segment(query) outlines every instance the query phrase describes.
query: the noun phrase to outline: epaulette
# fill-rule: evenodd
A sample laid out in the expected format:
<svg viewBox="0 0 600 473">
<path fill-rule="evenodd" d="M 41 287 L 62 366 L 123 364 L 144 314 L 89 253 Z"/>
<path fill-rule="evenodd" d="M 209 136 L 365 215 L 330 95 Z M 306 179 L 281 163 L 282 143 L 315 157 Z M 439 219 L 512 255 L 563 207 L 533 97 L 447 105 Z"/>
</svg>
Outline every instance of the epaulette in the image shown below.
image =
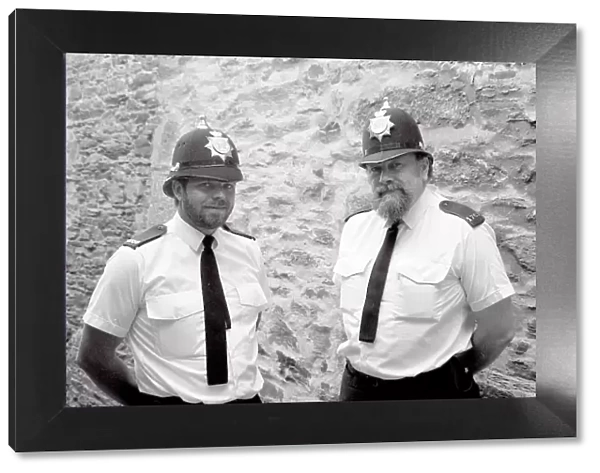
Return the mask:
<svg viewBox="0 0 600 473">
<path fill-rule="evenodd" d="M 128 239 L 123 245 L 131 248 L 136 249 L 141 246 L 162 236 L 166 233 L 167 227 L 161 224 L 152 227 L 136 235 L 132 238 Z"/>
<path fill-rule="evenodd" d="M 344 222 L 346 222 L 352 217 L 361 213 L 369 212 L 373 209 L 369 207 L 367 208 L 365 208 L 355 211 L 347 216 L 346 218 L 345 216 Z"/>
<path fill-rule="evenodd" d="M 223 229 L 233 234 L 235 234 L 252 240 L 256 240 L 256 238 L 252 236 L 231 228 L 227 225 L 226 224 L 222 226 Z"/>
<path fill-rule="evenodd" d="M 484 216 L 465 205 L 451 201 L 445 200 L 439 203 L 439 207 L 443 212 L 458 216 L 464 220 L 473 227 L 476 227 L 484 222 L 485 220 Z"/>
</svg>

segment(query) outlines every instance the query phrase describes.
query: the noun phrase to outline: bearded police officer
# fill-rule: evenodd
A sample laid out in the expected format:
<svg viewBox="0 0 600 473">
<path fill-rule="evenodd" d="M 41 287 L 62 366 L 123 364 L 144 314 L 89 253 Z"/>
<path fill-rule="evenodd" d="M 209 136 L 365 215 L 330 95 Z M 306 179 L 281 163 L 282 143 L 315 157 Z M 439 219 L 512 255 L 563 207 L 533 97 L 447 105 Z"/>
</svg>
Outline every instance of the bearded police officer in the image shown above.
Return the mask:
<svg viewBox="0 0 600 473">
<path fill-rule="evenodd" d="M 93 294 L 83 319 L 85 323 L 78 359 L 79 364 L 100 388 L 120 403 L 127 405 L 261 402 L 258 394 L 264 382 L 257 366 L 258 346 L 256 332 L 260 313 L 268 304 L 271 297 L 260 249 L 254 238 L 233 230 L 225 224 L 234 207 L 236 183 L 243 179 L 236 147 L 227 135 L 210 127 L 203 117 L 197 128 L 181 137 L 175 146 L 171 171 L 163 185 L 164 194 L 174 199 L 177 210 L 173 218 L 164 224 L 153 227 L 127 241 L 110 258 Z M 124 338 L 134 357 L 134 373 L 115 355 L 115 350 Z"/>
<path fill-rule="evenodd" d="M 347 218 L 342 232 L 338 257 L 334 270 L 334 280 L 341 285 L 341 307 L 347 339 L 337 351 L 347 359 L 340 394 L 340 401 L 470 398 L 480 398 L 480 390 L 472 376 L 493 362 L 514 337 L 515 329 L 511 300 L 514 290 L 506 274 L 493 231 L 480 214 L 461 204 L 444 199 L 427 184 L 432 175 L 433 156 L 425 150 L 421 133 L 415 120 L 403 110 L 390 107 L 387 101 L 370 121 L 363 134 L 363 155 L 360 165 L 366 172 L 372 191 L 374 204 L 370 210 L 360 211 Z"/>
</svg>

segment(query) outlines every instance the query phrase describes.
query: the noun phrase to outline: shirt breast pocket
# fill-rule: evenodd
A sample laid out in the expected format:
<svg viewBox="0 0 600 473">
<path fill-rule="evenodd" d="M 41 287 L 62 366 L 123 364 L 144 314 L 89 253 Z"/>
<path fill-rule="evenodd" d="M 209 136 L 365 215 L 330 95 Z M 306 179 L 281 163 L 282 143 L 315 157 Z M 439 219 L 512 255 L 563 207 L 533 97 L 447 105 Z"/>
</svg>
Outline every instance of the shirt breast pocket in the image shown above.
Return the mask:
<svg viewBox="0 0 600 473">
<path fill-rule="evenodd" d="M 340 284 L 340 304 L 342 308 L 351 311 L 355 311 L 363 307 L 368 279 L 366 272 L 370 259 L 358 259 L 350 257 L 346 257 L 338 260 L 333 270 L 334 273 L 339 276 Z"/>
<path fill-rule="evenodd" d="M 147 315 L 152 327 L 155 337 L 155 347 L 159 355 L 169 358 L 182 358 L 203 355 L 205 338 L 204 327 L 204 311 L 202 291 L 189 291 L 182 293 L 175 293 L 153 297 L 146 300 Z"/>
<path fill-rule="evenodd" d="M 449 271 L 449 264 L 439 263 L 422 263 L 411 261 L 405 261 L 396 265 L 397 281 L 398 290 L 395 295 L 399 298 L 397 302 L 400 316 L 435 321 L 441 319 L 442 311 L 439 302 L 439 294 L 441 286 Z"/>
<path fill-rule="evenodd" d="M 247 283 L 236 286 L 236 291 L 238 295 L 241 305 L 246 306 L 258 308 L 265 306 L 268 302 L 260 284 L 256 283 Z"/>
<path fill-rule="evenodd" d="M 236 318 L 232 322 L 236 320 L 242 322 L 250 322 L 255 321 L 259 311 L 266 307 L 268 305 L 268 301 L 260 284 L 258 283 L 241 283 L 243 284 L 236 285 L 233 292 L 230 297 L 233 305 L 233 300 L 240 305 L 230 306 L 235 309 L 231 316 Z"/>
</svg>

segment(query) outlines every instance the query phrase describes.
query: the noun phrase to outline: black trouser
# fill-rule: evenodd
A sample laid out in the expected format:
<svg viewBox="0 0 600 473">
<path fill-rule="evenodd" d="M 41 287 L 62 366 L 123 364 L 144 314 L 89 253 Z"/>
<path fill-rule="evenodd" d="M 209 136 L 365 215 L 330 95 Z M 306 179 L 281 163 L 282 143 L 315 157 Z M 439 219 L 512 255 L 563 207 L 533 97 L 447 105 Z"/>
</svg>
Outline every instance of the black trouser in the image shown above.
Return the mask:
<svg viewBox="0 0 600 473">
<path fill-rule="evenodd" d="M 358 371 L 348 362 L 344 371 L 341 384 L 340 401 L 404 400 L 429 399 L 448 399 L 481 398 L 479 387 L 470 373 L 466 373 L 458 358 L 454 357 L 440 367 L 428 372 L 412 377 L 395 380 L 385 380 L 364 374 Z"/>
<path fill-rule="evenodd" d="M 148 405 L 205 405 L 202 403 L 189 403 L 185 401 L 178 397 L 166 397 L 164 398 L 156 396 L 152 396 L 148 395 L 149 399 Z M 253 397 L 246 399 L 237 399 L 223 404 L 235 404 L 258 403 L 262 403 L 262 401 L 258 394 Z"/>
</svg>

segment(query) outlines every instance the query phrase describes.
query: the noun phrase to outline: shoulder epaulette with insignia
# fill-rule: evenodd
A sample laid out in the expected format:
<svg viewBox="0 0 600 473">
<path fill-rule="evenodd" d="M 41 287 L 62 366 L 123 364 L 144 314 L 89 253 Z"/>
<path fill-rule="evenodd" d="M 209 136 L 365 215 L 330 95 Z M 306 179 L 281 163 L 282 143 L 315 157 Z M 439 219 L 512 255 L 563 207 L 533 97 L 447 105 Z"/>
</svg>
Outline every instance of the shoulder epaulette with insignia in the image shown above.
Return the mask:
<svg viewBox="0 0 600 473">
<path fill-rule="evenodd" d="M 225 223 L 222 228 L 227 231 L 233 234 L 235 234 L 252 240 L 256 240 L 256 238 L 252 236 L 231 228 L 227 225 Z"/>
<path fill-rule="evenodd" d="M 369 207 L 370 208 L 365 208 L 355 211 L 344 218 L 344 222 L 346 222 L 352 217 L 361 213 L 369 212 L 373 209 Z"/>
<path fill-rule="evenodd" d="M 143 245 L 160 237 L 166 233 L 167 229 L 166 225 L 156 225 L 136 235 L 132 238 L 128 239 L 123 245 L 135 249 Z"/>
<path fill-rule="evenodd" d="M 458 216 L 464 220 L 473 227 L 476 227 L 484 222 L 485 220 L 484 216 L 465 205 L 451 201 L 445 200 L 439 203 L 439 207 L 443 212 Z"/>
</svg>

